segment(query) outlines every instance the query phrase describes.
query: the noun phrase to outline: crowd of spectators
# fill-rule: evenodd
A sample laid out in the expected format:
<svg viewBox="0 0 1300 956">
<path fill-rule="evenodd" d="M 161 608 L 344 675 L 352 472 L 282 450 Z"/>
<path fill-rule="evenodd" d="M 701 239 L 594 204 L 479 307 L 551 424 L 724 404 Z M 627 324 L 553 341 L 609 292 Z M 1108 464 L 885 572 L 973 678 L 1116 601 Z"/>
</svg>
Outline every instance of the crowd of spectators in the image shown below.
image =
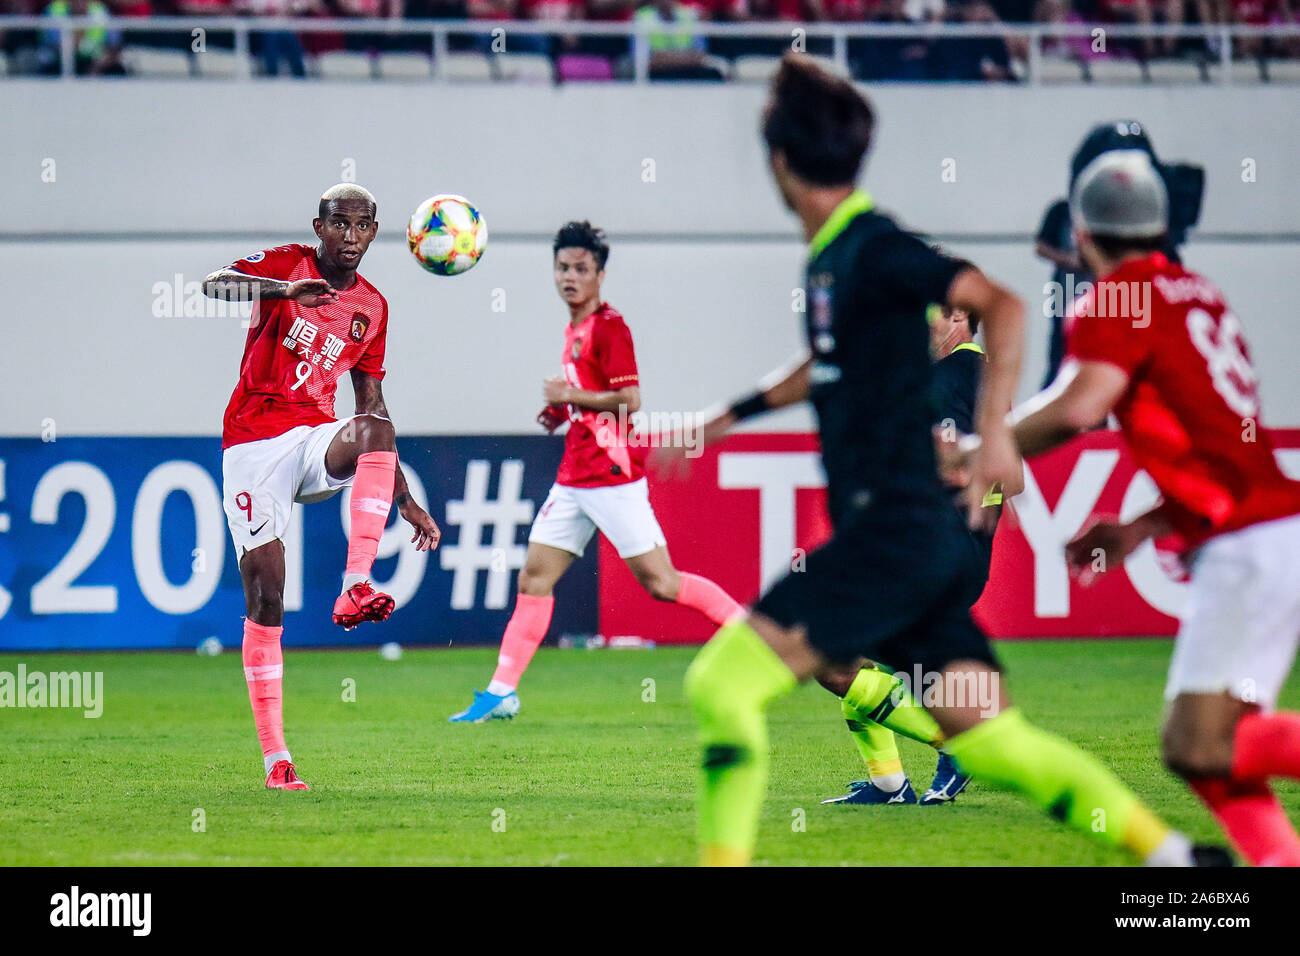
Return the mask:
<svg viewBox="0 0 1300 956">
<path fill-rule="evenodd" d="M 1295 0 L 692 0 L 273 0 L 0 0 L 0 14 L 34 14 L 56 19 L 72 15 L 103 19 L 111 16 L 290 16 L 345 20 L 408 19 L 466 19 L 467 31 L 451 36 L 451 49 L 492 49 L 493 36 L 472 30 L 472 21 L 645 21 L 652 26 L 647 38 L 652 78 L 710 79 L 718 58 L 779 53 L 791 44 L 785 37 L 705 37 L 696 30 L 701 21 L 727 22 L 930 24 L 942 22 L 985 24 L 1266 24 L 1299 22 Z M 907 38 L 856 38 L 849 41 L 849 62 L 855 77 L 865 80 L 951 80 L 1014 81 L 1014 64 L 1027 59 L 1027 43 L 1016 37 L 959 38 L 920 34 Z M 256 31 L 252 42 L 264 73 L 304 75 L 304 58 L 328 50 L 428 50 L 428 38 L 374 33 Z M 1107 57 L 1140 58 L 1218 55 L 1217 39 L 1152 37 L 1120 39 L 1099 46 L 1088 36 L 1045 38 L 1044 54 L 1085 60 Z M 11 60 L 10 72 L 58 73 L 62 69 L 57 30 L 6 30 L 0 15 L 0 44 Z M 626 37 L 531 34 L 524 29 L 507 37 L 510 52 L 592 54 L 616 60 L 634 53 Z M 79 31 L 74 39 L 76 70 L 82 74 L 121 74 L 122 35 L 106 25 Z M 1300 47 L 1293 39 L 1242 38 L 1235 53 L 1241 56 L 1295 56 Z M 190 35 L 131 32 L 130 42 L 185 47 Z M 807 52 L 829 55 L 832 43 L 828 38 L 807 38 Z"/>
</svg>

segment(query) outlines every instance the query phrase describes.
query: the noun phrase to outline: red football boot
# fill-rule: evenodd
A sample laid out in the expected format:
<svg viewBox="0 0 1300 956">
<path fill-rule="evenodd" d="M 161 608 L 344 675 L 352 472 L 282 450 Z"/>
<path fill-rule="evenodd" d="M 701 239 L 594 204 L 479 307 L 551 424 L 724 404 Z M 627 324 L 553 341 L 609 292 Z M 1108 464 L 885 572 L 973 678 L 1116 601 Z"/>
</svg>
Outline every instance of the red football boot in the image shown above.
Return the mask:
<svg viewBox="0 0 1300 956">
<path fill-rule="evenodd" d="M 333 622 L 347 629 L 351 629 L 363 622 L 371 621 L 380 622 L 388 619 L 395 607 L 395 601 L 391 596 L 375 590 L 369 582 L 363 581 L 355 584 L 337 599 L 333 611 Z"/>
<path fill-rule="evenodd" d="M 309 785 L 298 777 L 294 766 L 290 761 L 282 759 L 276 762 L 272 767 L 266 779 L 266 789 L 294 790 L 310 790 Z"/>
</svg>

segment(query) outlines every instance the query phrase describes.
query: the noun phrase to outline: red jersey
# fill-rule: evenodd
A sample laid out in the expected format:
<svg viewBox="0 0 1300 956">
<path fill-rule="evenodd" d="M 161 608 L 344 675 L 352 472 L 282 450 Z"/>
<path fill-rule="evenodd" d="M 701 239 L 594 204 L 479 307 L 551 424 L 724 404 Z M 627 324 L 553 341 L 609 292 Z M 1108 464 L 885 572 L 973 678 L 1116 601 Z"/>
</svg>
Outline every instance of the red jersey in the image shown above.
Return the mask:
<svg viewBox="0 0 1300 956">
<path fill-rule="evenodd" d="M 576 388 L 593 391 L 610 391 L 638 385 L 639 380 L 631 334 L 622 316 L 606 303 L 601 303 L 597 310 L 575 326 L 571 323 L 567 326 L 562 364 L 566 381 Z M 627 428 L 617 413 L 600 413 L 570 405 L 566 408 L 570 422 L 564 453 L 556 479 L 557 484 L 582 487 L 617 485 L 631 482 L 642 478 L 641 456 L 632 454 L 627 445 Z"/>
<path fill-rule="evenodd" d="M 1213 283 L 1156 253 L 1124 264 L 1077 301 L 1066 352 L 1080 361 L 1102 361 L 1116 366 L 1129 375 L 1128 387 L 1114 409 L 1126 443 L 1138 466 L 1147 471 L 1162 493 L 1170 520 L 1190 549 L 1215 535 L 1300 512 L 1300 484 L 1283 476 L 1260 422 L 1257 380 L 1238 321 Z M 1113 308 L 1126 288 L 1130 308 Z M 1132 305 L 1145 302 L 1145 316 Z"/>
<path fill-rule="evenodd" d="M 314 309 L 285 298 L 259 301 L 246 340 L 238 382 L 224 414 L 223 447 L 274 437 L 298 426 L 323 424 L 335 420 L 334 403 L 338 379 L 354 367 L 377 379 L 383 379 L 388 309 L 386 299 L 359 274 L 351 288 L 340 291 L 338 301 Z M 231 265 L 234 270 L 247 274 L 290 281 L 319 277 L 313 246 L 290 244 L 256 253 Z"/>
</svg>

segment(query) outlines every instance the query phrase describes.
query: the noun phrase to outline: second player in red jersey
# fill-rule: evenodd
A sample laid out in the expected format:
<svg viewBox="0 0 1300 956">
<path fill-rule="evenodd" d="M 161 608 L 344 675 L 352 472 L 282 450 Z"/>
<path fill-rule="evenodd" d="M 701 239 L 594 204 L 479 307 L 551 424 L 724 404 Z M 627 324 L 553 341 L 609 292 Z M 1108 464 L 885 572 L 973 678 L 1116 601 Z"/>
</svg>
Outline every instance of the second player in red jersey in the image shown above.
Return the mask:
<svg viewBox="0 0 1300 956">
<path fill-rule="evenodd" d="M 601 302 L 595 311 L 580 322 L 566 326 L 564 350 L 562 354 L 563 383 L 571 388 L 591 392 L 617 391 L 640 386 L 631 332 L 622 316 L 607 303 Z M 619 428 L 609 416 L 579 405 L 564 404 L 563 415 L 570 423 L 565 440 L 565 451 L 556 478 L 557 484 L 580 487 L 626 484 L 641 479 L 640 458 L 628 447 L 626 431 Z M 564 393 L 560 380 L 552 380 L 548 386 L 552 397 L 562 397 Z M 552 413 L 560 411 L 561 406 L 555 406 Z"/>
<path fill-rule="evenodd" d="M 1215 284 L 1164 257 L 1169 205 L 1163 181 L 1144 152 L 1124 150 L 1102 154 L 1080 174 L 1070 203 L 1078 249 L 1099 282 L 1078 304 L 1069 336 L 1067 358 L 1056 384 L 1016 413 L 1015 440 L 1026 457 L 1043 453 L 1115 414 L 1133 459 L 1150 474 L 1163 496 L 1159 505 L 1130 523 L 1099 523 L 1066 547 L 1072 568 L 1087 575 L 1115 567 L 1148 538 L 1178 535 L 1191 570 L 1187 601 L 1170 666 L 1165 696 L 1171 703 L 1163 734 L 1163 757 L 1209 808 L 1240 852 L 1256 865 L 1300 865 L 1300 839 L 1268 785 L 1270 776 L 1300 778 L 1300 714 L 1274 711 L 1279 691 L 1292 667 L 1300 638 L 1300 485 L 1283 476 L 1260 420 L 1257 378 L 1237 319 Z"/>
<path fill-rule="evenodd" d="M 640 384 L 631 334 L 622 316 L 600 297 L 609 250 L 602 231 L 585 222 L 569 222 L 558 231 L 553 244 L 554 282 L 569 315 L 561 361 L 563 375 L 543 380 L 544 408 L 537 419 L 550 433 L 569 422 L 564 454 L 555 482 L 531 527 L 525 563 L 519 574 L 516 605 L 504 634 L 496 670 L 486 690 L 476 694 L 471 706 L 449 718 L 453 722 L 478 723 L 495 718 L 511 718 L 520 711 L 516 687 L 550 626 L 555 585 L 598 530 L 606 536 L 647 592 L 657 599 L 692 607 L 719 625 L 743 609 L 715 583 L 698 575 L 677 571 L 669 559 L 666 542 L 649 501 L 639 448 L 630 446 L 628 420 L 641 406 Z"/>
</svg>

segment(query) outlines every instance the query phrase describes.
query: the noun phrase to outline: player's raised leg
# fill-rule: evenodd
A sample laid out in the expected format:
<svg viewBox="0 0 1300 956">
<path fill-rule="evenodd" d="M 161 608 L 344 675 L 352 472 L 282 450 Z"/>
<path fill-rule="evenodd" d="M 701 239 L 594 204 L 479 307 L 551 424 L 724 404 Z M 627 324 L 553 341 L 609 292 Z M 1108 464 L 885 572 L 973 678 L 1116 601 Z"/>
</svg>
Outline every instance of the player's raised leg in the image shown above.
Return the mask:
<svg viewBox="0 0 1300 956">
<path fill-rule="evenodd" d="M 370 574 L 393 500 L 397 462 L 395 431 L 390 420 L 373 415 L 360 415 L 348 421 L 333 438 L 325 454 L 326 471 L 336 480 L 352 479 L 349 509 L 350 525 L 345 573 L 341 592 L 333 611 L 333 622 L 349 629 L 365 621 L 384 621 L 391 615 L 395 603 L 391 596 L 376 591 L 369 580 Z"/>
<path fill-rule="evenodd" d="M 697 611 L 719 626 L 743 614 L 745 609 L 712 580 L 689 572 L 681 572 L 674 568 L 665 546 L 658 545 L 649 551 L 626 558 L 627 565 L 646 592 L 657 600 L 676 603 Z"/>
<path fill-rule="evenodd" d="M 284 737 L 282 699 L 283 658 L 281 644 L 283 629 L 283 593 L 285 578 L 284 548 L 280 540 L 275 539 L 245 553 L 239 565 L 245 593 L 247 614 L 245 619 L 242 649 L 244 670 L 256 726 L 263 753 L 267 789 L 305 790 L 310 789 L 297 775 Z"/>
<path fill-rule="evenodd" d="M 524 566 L 519 573 L 516 605 L 503 636 L 496 670 L 486 690 L 476 692 L 474 700 L 468 708 L 450 717 L 450 722 L 481 723 L 489 719 L 514 717 L 521 707 L 516 691 L 523 674 L 547 633 L 554 607 L 553 588 L 573 561 L 576 554 L 553 546 L 530 540 Z"/>
</svg>

